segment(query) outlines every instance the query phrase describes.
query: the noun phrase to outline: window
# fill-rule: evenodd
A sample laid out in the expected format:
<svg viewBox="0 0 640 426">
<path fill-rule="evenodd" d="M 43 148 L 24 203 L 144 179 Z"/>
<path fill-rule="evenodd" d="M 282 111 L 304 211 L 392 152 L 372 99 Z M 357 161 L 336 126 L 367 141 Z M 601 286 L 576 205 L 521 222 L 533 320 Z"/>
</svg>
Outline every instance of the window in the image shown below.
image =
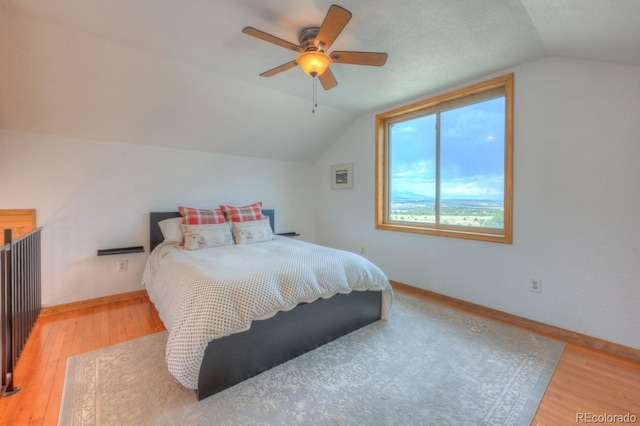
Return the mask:
<svg viewBox="0 0 640 426">
<path fill-rule="evenodd" d="M 376 228 L 390 230 L 446 236 L 504 243 L 512 243 L 513 122 L 513 73 L 500 77 L 377 115 L 376 124 Z"/>
</svg>

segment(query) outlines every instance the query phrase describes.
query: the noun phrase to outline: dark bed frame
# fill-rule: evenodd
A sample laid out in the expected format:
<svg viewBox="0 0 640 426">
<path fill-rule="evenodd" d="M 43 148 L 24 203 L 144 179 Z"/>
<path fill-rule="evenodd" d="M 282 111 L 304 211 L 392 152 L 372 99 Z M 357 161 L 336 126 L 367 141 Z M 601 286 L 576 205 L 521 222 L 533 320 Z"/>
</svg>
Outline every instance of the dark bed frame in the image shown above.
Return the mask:
<svg viewBox="0 0 640 426">
<path fill-rule="evenodd" d="M 354 291 L 348 294 L 338 294 L 328 299 L 319 299 L 311 303 L 302 303 L 290 311 L 281 312 L 266 320 L 254 321 L 249 330 L 213 340 L 207 346 L 201 365 L 197 392 L 198 400 L 205 398 L 347 334 L 378 320 L 381 318 L 381 299 L 382 295 L 380 291 Z M 166 219 L 180 216 L 179 212 L 151 212 L 150 217 L 150 252 L 164 240 L 157 222 Z M 269 217 L 272 229 L 274 228 L 274 210 L 262 210 Z"/>
</svg>

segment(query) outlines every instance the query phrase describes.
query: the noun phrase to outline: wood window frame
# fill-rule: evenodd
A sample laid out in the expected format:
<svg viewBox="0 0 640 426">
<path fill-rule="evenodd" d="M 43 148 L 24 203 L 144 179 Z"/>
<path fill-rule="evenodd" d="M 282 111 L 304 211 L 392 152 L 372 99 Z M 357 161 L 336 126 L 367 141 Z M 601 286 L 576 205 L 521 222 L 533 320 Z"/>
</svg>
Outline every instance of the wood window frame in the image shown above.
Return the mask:
<svg viewBox="0 0 640 426">
<path fill-rule="evenodd" d="M 375 225 L 376 229 L 433 235 L 510 244 L 513 238 L 513 134 L 514 74 L 511 73 L 468 86 L 424 100 L 404 106 L 376 115 L 375 126 L 375 189 L 376 193 L 375 202 Z M 457 226 L 449 226 L 424 224 L 416 225 L 404 222 L 396 222 L 389 220 L 389 200 L 387 176 L 389 172 L 388 151 L 388 123 L 395 121 L 402 117 L 411 117 L 433 110 L 446 103 L 459 102 L 465 103 L 465 100 L 470 100 L 476 95 L 499 89 L 504 90 L 505 100 L 504 177 L 504 228 L 496 232 L 487 232 L 487 228 L 480 228 Z"/>
</svg>

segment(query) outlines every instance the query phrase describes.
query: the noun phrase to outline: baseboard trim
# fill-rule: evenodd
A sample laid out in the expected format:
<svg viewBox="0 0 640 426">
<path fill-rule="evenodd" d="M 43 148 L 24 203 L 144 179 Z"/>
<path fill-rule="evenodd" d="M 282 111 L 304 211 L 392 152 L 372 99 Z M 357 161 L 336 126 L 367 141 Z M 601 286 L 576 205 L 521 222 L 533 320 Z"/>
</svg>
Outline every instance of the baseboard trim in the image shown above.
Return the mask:
<svg viewBox="0 0 640 426">
<path fill-rule="evenodd" d="M 98 306 L 110 303 L 128 300 L 148 296 L 146 290 L 141 290 L 113 295 L 96 298 L 75 302 L 47 307 L 42 308 L 39 316 L 46 316 L 65 312 L 80 309 Z"/>
<path fill-rule="evenodd" d="M 390 280 L 393 289 L 405 293 L 409 294 L 458 309 L 483 317 L 500 322 L 565 342 L 603 351 L 610 354 L 640 363 L 640 350 L 583 334 L 560 328 L 504 312 L 423 289 L 399 282 Z"/>
</svg>

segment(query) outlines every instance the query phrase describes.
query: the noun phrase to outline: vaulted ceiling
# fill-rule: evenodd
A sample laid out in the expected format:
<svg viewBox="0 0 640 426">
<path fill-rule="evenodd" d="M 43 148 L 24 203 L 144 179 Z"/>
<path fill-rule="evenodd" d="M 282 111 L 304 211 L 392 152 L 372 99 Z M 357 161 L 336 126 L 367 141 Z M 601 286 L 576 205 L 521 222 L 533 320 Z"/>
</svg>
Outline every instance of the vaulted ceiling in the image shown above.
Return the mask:
<svg viewBox="0 0 640 426">
<path fill-rule="evenodd" d="M 526 62 L 551 55 L 640 66 L 640 0 L 402 0 L 343 0 L 338 3 L 354 15 L 331 50 L 380 51 L 390 54 L 383 68 L 338 64 L 331 65 L 339 86 L 326 92 L 318 85 L 318 108 L 312 114 L 312 79 L 296 68 L 266 79 L 257 74 L 294 59 L 296 53 L 243 34 L 242 28 L 249 25 L 296 44 L 300 28 L 321 23 L 332 1 L 316 0 L 117 0 L 102 1 L 72 0 L 0 0 L 0 129 L 163 146 L 294 161 L 314 162 L 357 117 Z"/>
</svg>

